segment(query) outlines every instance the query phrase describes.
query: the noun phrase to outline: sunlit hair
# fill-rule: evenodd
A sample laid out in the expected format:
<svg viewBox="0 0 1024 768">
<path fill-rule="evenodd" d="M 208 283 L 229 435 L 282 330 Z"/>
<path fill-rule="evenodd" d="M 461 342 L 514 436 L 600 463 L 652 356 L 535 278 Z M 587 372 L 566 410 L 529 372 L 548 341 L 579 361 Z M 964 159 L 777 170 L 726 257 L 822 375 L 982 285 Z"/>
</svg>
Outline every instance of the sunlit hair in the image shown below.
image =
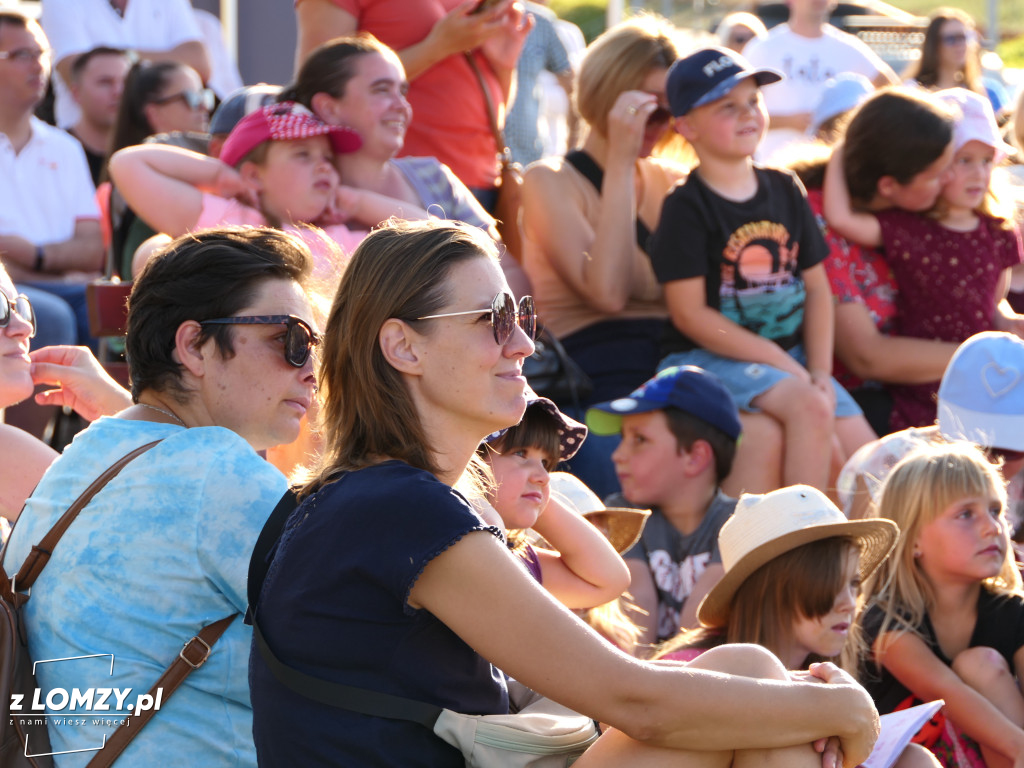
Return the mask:
<svg viewBox="0 0 1024 768">
<path fill-rule="evenodd" d="M 312 110 L 312 99 L 318 93 L 325 93 L 337 99 L 344 98 L 346 85 L 356 75 L 356 63 L 360 57 L 370 54 L 378 54 L 390 57 L 397 56 L 392 49 L 367 32 L 361 32 L 353 36 L 332 39 L 316 48 L 301 65 L 293 83 L 285 88 L 278 97 L 278 102 L 295 101 Z"/>
<path fill-rule="evenodd" d="M 865 592 L 871 603 L 879 605 L 885 614 L 878 636 L 894 629 L 920 634 L 917 630 L 935 599 L 934 589 L 914 553 L 921 531 L 952 505 L 964 499 L 992 495 L 999 501 L 1005 515 L 1006 491 L 998 466 L 990 462 L 979 448 L 966 442 L 924 444 L 904 457 L 888 474 L 882 486 L 876 516 L 896 521 L 901 533 L 890 556 L 876 571 L 866 586 Z M 1015 564 L 1013 550 L 1006 532 L 1006 555 L 999 574 L 981 582 L 984 588 L 995 594 L 1023 594 L 1020 574 Z"/>
<path fill-rule="evenodd" d="M 607 30 L 588 46 L 582 60 L 576 86 L 575 98 L 578 112 L 592 130 L 606 138 L 608 134 L 608 115 L 619 96 L 625 91 L 641 89 L 645 79 L 655 69 L 668 69 L 683 53 L 679 31 L 667 19 L 648 13 L 641 13 Z M 688 144 L 674 131 L 669 129 L 655 150 L 656 155 L 671 154 L 686 155 Z"/>
<path fill-rule="evenodd" d="M 932 89 L 936 87 L 940 73 L 940 54 L 942 27 L 947 21 L 955 20 L 963 24 L 968 35 L 975 32 L 975 23 L 970 15 L 959 9 L 948 7 L 941 7 L 931 12 L 921 48 L 921 57 L 910 64 L 904 73 L 904 78 L 915 80 L 925 88 Z M 980 95 L 987 95 L 983 84 L 977 44 L 972 45 L 968 41 L 968 52 L 964 66 L 957 75 L 958 84 L 966 87 Z"/>
<path fill-rule="evenodd" d="M 851 197 L 857 204 L 867 205 L 876 197 L 879 179 L 889 175 L 902 185 L 910 183 L 915 176 L 925 170 L 943 155 L 953 138 L 954 115 L 950 108 L 929 94 L 906 88 L 885 88 L 871 95 L 857 110 L 848 124 L 844 138 L 843 163 L 847 183 Z"/>
<path fill-rule="evenodd" d="M 591 609 L 581 612 L 581 617 L 595 630 L 627 654 L 634 655 L 642 631 L 631 619 L 625 608 L 636 608 L 627 592 L 617 599 Z"/>
<path fill-rule="evenodd" d="M 371 233 L 355 251 L 341 281 L 326 324 L 319 383 L 322 400 L 322 432 L 324 444 L 319 466 L 302 493 L 311 492 L 343 471 L 365 468 L 390 457 L 435 474 L 439 471 L 433 457 L 431 436 L 426 433 L 402 375 L 385 359 L 378 336 L 384 323 L 392 318 L 411 323 L 424 316 L 438 313 L 448 302 L 451 291 L 449 275 L 454 266 L 480 258 L 498 261 L 495 243 L 480 229 L 449 221 L 433 220 L 416 222 L 393 221 Z M 427 336 L 435 331 L 431 323 L 425 323 L 417 329 Z"/>
<path fill-rule="evenodd" d="M 726 623 L 722 626 L 692 630 L 666 642 L 658 651 L 658 656 L 685 648 L 708 648 L 726 643 L 756 643 L 768 649 L 781 659 L 783 651 L 793 640 L 795 623 L 802 619 L 815 619 L 830 613 L 840 592 L 845 586 L 844 579 L 849 553 L 857 544 L 845 537 L 831 537 L 802 545 L 775 557 L 748 576 L 736 592 L 730 605 Z M 843 665 L 857 657 L 860 642 L 859 635 L 852 624 L 842 656 Z M 811 654 L 804 665 L 825 659 Z"/>
<path fill-rule="evenodd" d="M 126 327 L 126 353 L 134 402 L 146 388 L 169 394 L 181 402 L 186 402 L 190 394 L 185 386 L 182 366 L 174 357 L 175 336 L 182 323 L 234 316 L 251 304 L 267 280 L 292 280 L 307 288 L 312 263 L 309 249 L 299 238 L 269 227 L 219 227 L 179 237 L 150 259 L 134 281 L 128 304 Z M 211 337 L 223 358 L 233 357 L 234 325 L 207 325 L 200 328 L 197 344 Z"/>
<path fill-rule="evenodd" d="M 990 174 L 988 185 L 980 204 L 973 210 L 995 220 L 1002 229 L 1011 230 L 1015 227 L 1015 207 L 1013 201 L 1013 193 L 1006 181 L 995 174 Z M 949 208 L 941 193 L 934 207 L 927 212 L 928 216 L 935 219 L 940 219 L 945 216 Z M 952 163 L 956 164 L 959 153 L 959 149 Z"/>
</svg>

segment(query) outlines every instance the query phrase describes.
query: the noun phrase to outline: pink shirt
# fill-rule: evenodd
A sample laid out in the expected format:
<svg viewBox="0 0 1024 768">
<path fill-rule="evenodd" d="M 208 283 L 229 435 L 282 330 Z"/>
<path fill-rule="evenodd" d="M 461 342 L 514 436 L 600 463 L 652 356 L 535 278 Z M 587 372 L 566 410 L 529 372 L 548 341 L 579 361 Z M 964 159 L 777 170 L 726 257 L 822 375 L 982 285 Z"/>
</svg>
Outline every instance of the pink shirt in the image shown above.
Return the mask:
<svg viewBox="0 0 1024 768">
<path fill-rule="evenodd" d="M 342 267 L 346 264 L 351 254 L 368 232 L 363 230 L 351 230 L 342 223 L 325 227 L 286 225 L 283 230 L 300 237 L 311 250 L 313 257 L 313 277 L 318 280 L 336 280 Z M 202 208 L 195 230 L 227 225 L 268 226 L 268 222 L 261 212 L 236 200 L 223 198 L 209 193 L 203 193 Z"/>
</svg>

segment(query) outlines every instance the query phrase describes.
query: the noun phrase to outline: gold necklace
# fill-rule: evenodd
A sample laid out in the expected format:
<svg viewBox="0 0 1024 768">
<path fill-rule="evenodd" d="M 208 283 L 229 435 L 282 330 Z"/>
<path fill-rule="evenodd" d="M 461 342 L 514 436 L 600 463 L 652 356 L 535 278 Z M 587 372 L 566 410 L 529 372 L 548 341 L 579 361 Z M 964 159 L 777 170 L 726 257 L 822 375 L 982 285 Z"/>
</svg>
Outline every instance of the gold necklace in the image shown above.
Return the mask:
<svg viewBox="0 0 1024 768">
<path fill-rule="evenodd" d="M 183 420 L 173 413 L 167 410 L 154 406 L 145 403 L 139 402 L 138 405 L 163 414 L 175 420 L 182 426 L 187 428 L 187 426 Z"/>
</svg>

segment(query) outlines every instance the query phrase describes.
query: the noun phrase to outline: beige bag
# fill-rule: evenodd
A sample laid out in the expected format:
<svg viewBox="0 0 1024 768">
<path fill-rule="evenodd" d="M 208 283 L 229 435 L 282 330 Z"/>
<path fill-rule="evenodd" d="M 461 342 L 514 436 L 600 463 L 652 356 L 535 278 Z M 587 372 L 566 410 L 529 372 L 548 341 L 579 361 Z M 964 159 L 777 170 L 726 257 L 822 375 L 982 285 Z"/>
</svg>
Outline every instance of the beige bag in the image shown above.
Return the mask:
<svg viewBox="0 0 1024 768">
<path fill-rule="evenodd" d="M 467 715 L 414 700 L 336 683 L 311 676 L 284 664 L 268 647 L 251 608 L 247 619 L 251 619 L 255 644 L 268 668 L 278 681 L 296 693 L 324 704 L 371 716 L 417 722 L 462 752 L 468 768 L 567 768 L 600 736 L 597 727 L 592 719 L 568 709 L 512 680 L 508 681 L 510 706 L 516 713 L 504 715 Z"/>
<path fill-rule="evenodd" d="M 467 768 L 563 768 L 571 765 L 599 736 L 594 721 L 538 694 L 513 680 L 508 680 L 510 703 L 519 707 L 517 713 L 506 715 L 465 715 L 444 709 L 433 726 L 434 733 L 461 751 L 465 757 Z"/>
</svg>

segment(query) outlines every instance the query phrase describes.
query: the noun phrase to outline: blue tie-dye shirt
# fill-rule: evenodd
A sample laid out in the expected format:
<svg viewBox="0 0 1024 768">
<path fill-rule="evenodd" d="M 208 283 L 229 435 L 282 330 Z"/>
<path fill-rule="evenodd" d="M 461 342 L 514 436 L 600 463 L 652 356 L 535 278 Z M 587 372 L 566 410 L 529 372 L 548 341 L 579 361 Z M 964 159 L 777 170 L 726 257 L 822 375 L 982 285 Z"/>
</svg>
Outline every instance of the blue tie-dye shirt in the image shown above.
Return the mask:
<svg viewBox="0 0 1024 768">
<path fill-rule="evenodd" d="M 52 558 L 33 589 L 25 611 L 30 650 L 35 661 L 97 655 L 90 658 L 51 662 L 37 666 L 43 700 L 51 689 L 132 688 L 121 707 L 122 711 L 150 689 L 187 640 L 207 624 L 245 609 L 249 556 L 264 522 L 286 488 L 285 478 L 235 433 L 219 427 L 186 429 L 173 425 L 104 417 L 82 432 L 48 470 L 15 526 L 4 563 L 9 575 L 16 571 L 32 548 L 81 492 L 112 463 L 138 446 L 162 438 L 162 442 L 127 466 L 80 514 L 56 547 Z M 226 630 L 205 665 L 191 674 L 118 760 L 118 766 L 256 766 L 247 673 L 251 631 L 238 617 Z M 53 751 L 96 749 L 123 719 L 112 696 L 103 712 L 94 704 L 92 713 L 51 712 L 48 722 Z M 58 756 L 58 766 L 84 766 L 95 754 L 93 750 Z"/>
</svg>

